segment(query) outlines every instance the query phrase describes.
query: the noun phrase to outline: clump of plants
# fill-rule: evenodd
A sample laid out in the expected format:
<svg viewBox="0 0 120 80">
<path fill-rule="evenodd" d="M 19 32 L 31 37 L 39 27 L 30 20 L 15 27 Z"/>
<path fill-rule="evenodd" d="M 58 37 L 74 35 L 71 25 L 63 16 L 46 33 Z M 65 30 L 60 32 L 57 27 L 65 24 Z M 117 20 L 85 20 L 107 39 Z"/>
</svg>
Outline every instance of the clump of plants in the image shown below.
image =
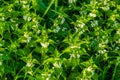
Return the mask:
<svg viewBox="0 0 120 80">
<path fill-rule="evenodd" d="M 11 1 L 5 0 L 0 0 L 0 80 L 119 80 L 120 78 L 120 20 L 120 1 L 118 0 L 9 0 Z"/>
</svg>

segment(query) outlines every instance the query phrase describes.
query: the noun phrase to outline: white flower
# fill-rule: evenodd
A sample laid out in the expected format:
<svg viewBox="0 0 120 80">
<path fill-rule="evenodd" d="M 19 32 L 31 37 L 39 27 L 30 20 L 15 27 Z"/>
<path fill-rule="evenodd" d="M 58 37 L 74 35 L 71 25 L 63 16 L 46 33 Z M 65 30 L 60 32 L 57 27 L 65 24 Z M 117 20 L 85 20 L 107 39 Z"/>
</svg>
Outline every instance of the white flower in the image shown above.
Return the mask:
<svg viewBox="0 0 120 80">
<path fill-rule="evenodd" d="M 75 3 L 77 1 L 75 0 L 68 0 L 69 3 L 72 4 L 70 3 Z"/>
<path fill-rule="evenodd" d="M 100 7 L 105 11 L 106 11 L 110 9 L 109 6 L 104 6 L 106 7 Z"/>
<path fill-rule="evenodd" d="M 60 31 L 58 30 L 62 29 L 58 26 L 57 25 L 56 29 L 52 30 L 56 33 Z"/>
<path fill-rule="evenodd" d="M 21 3 L 26 4 L 28 2 L 24 0 L 22 1 L 21 2 Z"/>
<path fill-rule="evenodd" d="M 55 27 L 58 26 L 58 20 L 55 20 L 54 24 L 53 24 Z"/>
<path fill-rule="evenodd" d="M 70 58 L 75 58 L 75 54 L 70 54 Z"/>
<path fill-rule="evenodd" d="M 78 28 L 76 26 L 75 28 L 76 32 L 78 32 Z"/>
<path fill-rule="evenodd" d="M 10 9 L 7 11 L 12 12 L 13 9 Z"/>
<path fill-rule="evenodd" d="M 41 74 L 42 77 L 51 77 L 51 74 L 45 73 Z"/>
<path fill-rule="evenodd" d="M 34 25 L 32 26 L 33 28 L 32 29 L 36 28 L 38 26 Z"/>
<path fill-rule="evenodd" d="M 2 63 L 0 60 L 0 65 L 1 67 Z"/>
<path fill-rule="evenodd" d="M 83 27 L 86 25 L 84 23 L 79 20 L 76 21 L 78 27 L 84 28 Z"/>
<path fill-rule="evenodd" d="M 15 4 L 16 3 L 18 3 L 20 2 L 16 0 Z"/>
<path fill-rule="evenodd" d="M 91 26 L 94 27 L 98 26 L 98 20 L 93 20 L 95 21 L 91 21 Z"/>
<path fill-rule="evenodd" d="M 27 17 L 29 18 L 26 20 L 30 21 L 31 19 L 31 17 Z"/>
<path fill-rule="evenodd" d="M 79 23 L 77 26 L 82 28 L 86 25 L 84 23 Z"/>
<path fill-rule="evenodd" d="M 80 54 L 77 54 L 77 58 L 80 58 Z"/>
<path fill-rule="evenodd" d="M 48 77 L 52 76 L 50 75 L 52 74 L 48 74 Z"/>
<path fill-rule="evenodd" d="M 5 21 L 5 17 L 2 17 L 2 21 Z"/>
<path fill-rule="evenodd" d="M 23 18 L 25 21 L 30 21 L 31 19 L 32 18 L 26 15 L 24 15 Z"/>
<path fill-rule="evenodd" d="M 24 32 L 24 37 L 28 38 L 29 36 L 30 35 L 26 32 Z"/>
<path fill-rule="evenodd" d="M 77 46 L 71 46 L 71 48 L 77 48 Z"/>
<path fill-rule="evenodd" d="M 76 55 L 73 53 L 74 54 L 70 54 L 70 58 L 80 58 L 80 54 L 76 54 Z"/>
<path fill-rule="evenodd" d="M 56 62 L 52 65 L 54 65 L 54 67 L 59 68 L 61 67 L 61 63 Z"/>
<path fill-rule="evenodd" d="M 99 45 L 100 48 L 104 48 L 105 46 L 105 44 L 101 43 Z"/>
<path fill-rule="evenodd" d="M 29 5 L 23 5 L 24 10 L 25 9 L 28 9 L 29 7 Z"/>
<path fill-rule="evenodd" d="M 31 38 L 32 37 L 28 37 L 27 40 L 27 42 L 30 42 Z"/>
<path fill-rule="evenodd" d="M 88 67 L 87 70 L 88 71 L 90 72 L 94 69 L 92 67 Z"/>
<path fill-rule="evenodd" d="M 18 28 L 18 24 L 15 24 L 16 28 Z"/>
<path fill-rule="evenodd" d="M 28 71 L 28 74 L 32 75 L 33 71 L 31 70 L 32 71 Z"/>
<path fill-rule="evenodd" d="M 70 48 L 74 49 L 75 48 L 80 48 L 80 47 L 76 45 L 72 45 Z"/>
<path fill-rule="evenodd" d="M 49 80 L 49 78 L 46 78 L 46 80 Z"/>
<path fill-rule="evenodd" d="M 25 15 L 24 14 L 23 19 L 26 21 L 27 20 L 27 16 Z"/>
<path fill-rule="evenodd" d="M 4 55 L 2 54 L 0 54 L 0 57 Z"/>
<path fill-rule="evenodd" d="M 119 50 L 120 48 L 118 47 L 116 47 L 115 50 Z"/>
<path fill-rule="evenodd" d="M 3 54 L 0 54 L 0 59 L 2 58 Z M 0 67 L 2 65 L 2 61 L 0 60 Z"/>
<path fill-rule="evenodd" d="M 42 47 L 46 48 L 50 45 L 49 44 L 48 42 L 41 42 Z"/>
<path fill-rule="evenodd" d="M 103 50 L 102 50 L 97 51 L 101 54 L 103 54 L 107 52 L 105 49 Z"/>
<path fill-rule="evenodd" d="M 96 17 L 96 14 L 92 13 L 88 14 L 91 16 L 89 17 Z"/>
<path fill-rule="evenodd" d="M 67 28 L 63 27 L 62 30 L 63 31 L 67 30 Z"/>
<path fill-rule="evenodd" d="M 61 23 L 62 25 L 65 21 L 65 18 L 63 16 L 62 19 Z"/>
<path fill-rule="evenodd" d="M 11 19 L 10 20 L 11 22 L 15 22 L 15 20 Z"/>
<path fill-rule="evenodd" d="M 116 43 L 120 43 L 120 39 L 119 38 L 116 42 Z"/>
<path fill-rule="evenodd" d="M 33 66 L 32 65 L 29 61 L 26 66 L 29 67 Z"/>
<path fill-rule="evenodd" d="M 99 2 L 95 1 L 95 2 L 92 0 L 90 2 L 90 4 L 95 4 Z"/>
<path fill-rule="evenodd" d="M 0 47 L 2 47 L 2 44 L 0 42 Z"/>
<path fill-rule="evenodd" d="M 41 74 L 42 76 L 46 76 L 48 74 Z"/>
<path fill-rule="evenodd" d="M 28 32 L 24 32 L 24 38 L 25 36 L 26 40 L 23 41 L 25 42 L 30 42 L 30 41 L 32 37 L 29 36 Z"/>
<path fill-rule="evenodd" d="M 37 34 L 41 33 L 40 32 L 40 30 L 37 30 Z"/>
<path fill-rule="evenodd" d="M 118 29 L 116 33 L 120 35 L 120 29 Z"/>
</svg>

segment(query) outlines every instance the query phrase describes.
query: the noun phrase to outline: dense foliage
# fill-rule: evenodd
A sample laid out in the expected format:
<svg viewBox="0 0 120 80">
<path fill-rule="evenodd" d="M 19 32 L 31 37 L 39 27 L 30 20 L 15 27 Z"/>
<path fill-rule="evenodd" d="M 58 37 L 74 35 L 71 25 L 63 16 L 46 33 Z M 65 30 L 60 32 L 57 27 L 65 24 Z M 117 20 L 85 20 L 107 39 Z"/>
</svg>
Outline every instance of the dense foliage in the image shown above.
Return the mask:
<svg viewBox="0 0 120 80">
<path fill-rule="evenodd" d="M 120 80 L 120 13 L 120 0 L 0 0 L 0 80 Z"/>
</svg>

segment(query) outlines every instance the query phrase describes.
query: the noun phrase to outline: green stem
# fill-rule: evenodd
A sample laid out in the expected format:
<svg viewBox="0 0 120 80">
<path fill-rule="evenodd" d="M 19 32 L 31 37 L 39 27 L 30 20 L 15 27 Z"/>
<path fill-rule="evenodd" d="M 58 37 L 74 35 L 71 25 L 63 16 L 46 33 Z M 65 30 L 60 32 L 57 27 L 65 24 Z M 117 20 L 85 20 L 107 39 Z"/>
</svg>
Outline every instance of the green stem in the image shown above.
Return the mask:
<svg viewBox="0 0 120 80">
<path fill-rule="evenodd" d="M 44 17 L 47 13 L 54 2 L 56 0 L 52 0 L 51 2 L 45 11 L 42 17 Z"/>
<path fill-rule="evenodd" d="M 112 76 L 112 80 L 114 80 L 117 68 L 118 64 L 117 62 L 114 69 L 114 72 Z"/>
</svg>

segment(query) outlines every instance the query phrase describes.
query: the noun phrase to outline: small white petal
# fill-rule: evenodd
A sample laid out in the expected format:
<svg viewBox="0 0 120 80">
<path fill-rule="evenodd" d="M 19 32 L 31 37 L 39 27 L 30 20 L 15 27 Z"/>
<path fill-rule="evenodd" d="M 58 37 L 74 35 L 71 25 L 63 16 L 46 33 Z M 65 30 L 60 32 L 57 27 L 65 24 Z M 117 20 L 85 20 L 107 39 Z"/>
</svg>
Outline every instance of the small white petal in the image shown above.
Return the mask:
<svg viewBox="0 0 120 80">
<path fill-rule="evenodd" d="M 96 14 L 90 13 L 90 15 L 89 13 L 90 17 L 96 17 Z"/>
<path fill-rule="evenodd" d="M 49 45 L 49 43 L 47 42 L 42 43 L 41 41 L 41 43 L 42 47 L 47 48 Z"/>
</svg>

